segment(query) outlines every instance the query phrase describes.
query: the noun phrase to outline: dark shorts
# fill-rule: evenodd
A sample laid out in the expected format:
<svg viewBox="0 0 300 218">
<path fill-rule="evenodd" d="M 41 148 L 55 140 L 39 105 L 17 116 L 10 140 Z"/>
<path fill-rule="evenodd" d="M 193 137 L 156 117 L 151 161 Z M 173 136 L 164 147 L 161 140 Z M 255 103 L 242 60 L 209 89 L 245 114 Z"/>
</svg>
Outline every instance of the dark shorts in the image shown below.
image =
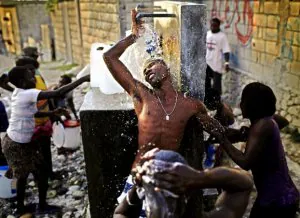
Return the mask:
<svg viewBox="0 0 300 218">
<path fill-rule="evenodd" d="M 15 142 L 6 135 L 3 140 L 2 145 L 2 150 L 6 158 L 7 162 L 9 166 L 12 170 L 15 178 L 22 178 L 27 177 L 31 173 L 37 174 L 45 169 L 45 163 L 40 147 L 35 143 L 28 143 L 24 144 Z"/>
</svg>

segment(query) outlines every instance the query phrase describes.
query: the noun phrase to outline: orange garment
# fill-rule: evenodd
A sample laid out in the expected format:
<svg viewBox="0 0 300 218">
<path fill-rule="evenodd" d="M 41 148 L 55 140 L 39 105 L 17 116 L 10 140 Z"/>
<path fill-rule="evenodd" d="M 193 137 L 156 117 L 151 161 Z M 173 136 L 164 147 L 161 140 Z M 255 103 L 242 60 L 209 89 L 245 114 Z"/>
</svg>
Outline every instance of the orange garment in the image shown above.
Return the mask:
<svg viewBox="0 0 300 218">
<path fill-rule="evenodd" d="M 37 107 L 39 112 L 49 112 L 49 109 L 48 100 L 41 100 L 37 102 Z M 40 75 L 35 75 L 36 83 L 36 89 L 43 90 L 47 90 L 47 87 L 43 79 Z M 49 117 L 42 117 L 40 118 L 35 118 L 35 125 L 38 126 L 43 125 L 47 123 L 48 120 L 49 122 Z"/>
</svg>

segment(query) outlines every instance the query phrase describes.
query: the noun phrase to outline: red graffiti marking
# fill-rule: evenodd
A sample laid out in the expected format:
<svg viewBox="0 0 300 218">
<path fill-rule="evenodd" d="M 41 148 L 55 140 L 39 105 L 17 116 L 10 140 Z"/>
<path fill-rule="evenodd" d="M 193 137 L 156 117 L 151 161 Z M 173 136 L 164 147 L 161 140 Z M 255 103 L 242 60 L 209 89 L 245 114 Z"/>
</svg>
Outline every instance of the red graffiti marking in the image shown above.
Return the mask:
<svg viewBox="0 0 300 218">
<path fill-rule="evenodd" d="M 230 0 L 219 1 L 219 6 L 217 6 L 216 0 L 214 0 L 213 5 L 211 11 L 211 17 L 217 17 L 222 20 L 225 24 L 225 28 L 230 28 L 233 23 L 234 22 L 234 24 L 236 35 L 238 39 L 243 45 L 247 45 L 250 41 L 252 35 L 253 27 L 253 10 L 252 10 L 250 0 L 241 0 L 242 1 L 244 2 L 244 5 L 242 13 L 242 20 L 239 10 L 239 4 L 240 0 L 236 0 L 232 0 L 234 1 L 233 8 L 233 10 L 230 10 L 230 3 L 229 5 Z M 247 29 L 244 34 L 240 29 L 239 30 L 238 24 L 242 22 L 246 25 Z M 229 16 L 229 14 L 231 11 L 233 15 Z M 224 10 L 221 9 L 224 4 Z M 223 17 L 221 13 L 221 12 L 224 12 Z M 237 18 L 236 19 L 235 23 L 234 20 L 235 18 Z"/>
</svg>

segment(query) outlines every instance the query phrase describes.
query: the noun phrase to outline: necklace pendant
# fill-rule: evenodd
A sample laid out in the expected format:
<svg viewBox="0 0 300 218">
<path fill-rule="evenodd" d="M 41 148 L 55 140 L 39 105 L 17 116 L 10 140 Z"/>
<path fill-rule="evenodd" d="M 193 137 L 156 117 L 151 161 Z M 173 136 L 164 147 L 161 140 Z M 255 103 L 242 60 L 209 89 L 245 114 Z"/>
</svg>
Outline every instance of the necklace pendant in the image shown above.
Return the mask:
<svg viewBox="0 0 300 218">
<path fill-rule="evenodd" d="M 166 115 L 166 119 L 168 122 L 170 118 L 169 115 Z"/>
</svg>

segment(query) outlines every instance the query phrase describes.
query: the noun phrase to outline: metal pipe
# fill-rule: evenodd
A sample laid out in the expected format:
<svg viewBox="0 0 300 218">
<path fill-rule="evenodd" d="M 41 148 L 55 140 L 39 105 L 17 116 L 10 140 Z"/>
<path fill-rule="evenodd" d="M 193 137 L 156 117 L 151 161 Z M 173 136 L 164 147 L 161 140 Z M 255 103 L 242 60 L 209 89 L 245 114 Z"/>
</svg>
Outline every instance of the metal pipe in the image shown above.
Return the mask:
<svg viewBox="0 0 300 218">
<path fill-rule="evenodd" d="M 163 13 L 147 13 L 141 12 L 136 15 L 136 20 L 139 20 L 146 17 L 153 18 L 159 17 L 162 18 L 172 17 L 176 17 L 176 15 L 175 14 Z"/>
</svg>

